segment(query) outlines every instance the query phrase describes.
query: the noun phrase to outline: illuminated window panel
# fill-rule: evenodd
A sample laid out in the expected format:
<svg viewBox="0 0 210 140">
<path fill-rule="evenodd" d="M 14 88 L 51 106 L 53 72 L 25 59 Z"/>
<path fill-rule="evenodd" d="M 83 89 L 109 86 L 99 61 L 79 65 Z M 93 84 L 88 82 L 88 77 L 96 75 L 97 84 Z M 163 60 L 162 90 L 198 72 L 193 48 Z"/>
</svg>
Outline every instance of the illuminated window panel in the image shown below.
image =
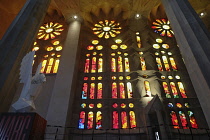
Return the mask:
<svg viewBox="0 0 210 140">
<path fill-rule="evenodd" d="M 38 51 L 40 49 L 38 48 L 40 47 L 36 46 L 31 50 L 34 51 Z"/>
<path fill-rule="evenodd" d="M 176 113 L 174 112 L 176 111 L 171 111 L 170 115 L 171 117 L 172 124 L 174 128 L 179 128 L 179 125 Z"/>
<path fill-rule="evenodd" d="M 128 98 L 133 98 L 132 86 L 130 82 L 127 82 L 127 90 Z"/>
<path fill-rule="evenodd" d="M 86 108 L 86 104 L 84 103 L 82 103 L 81 106 L 82 108 Z"/>
<path fill-rule="evenodd" d="M 111 72 L 116 72 L 116 60 L 117 59 L 113 58 L 111 60 Z"/>
<path fill-rule="evenodd" d="M 122 103 L 121 106 L 121 108 L 126 108 L 126 104 L 124 103 Z"/>
<path fill-rule="evenodd" d="M 95 93 L 95 83 L 91 83 L 90 86 L 90 99 L 94 99 Z"/>
<path fill-rule="evenodd" d="M 83 111 L 80 112 L 79 124 L 78 128 L 80 129 L 84 129 L 85 121 L 85 112 Z"/>
<path fill-rule="evenodd" d="M 141 40 L 140 36 L 136 36 L 136 39 L 138 48 L 141 48 Z"/>
<path fill-rule="evenodd" d="M 91 45 L 87 47 L 87 50 L 93 50 L 94 48 L 95 47 Z"/>
<path fill-rule="evenodd" d="M 102 83 L 98 83 L 97 98 L 98 99 L 102 99 Z"/>
<path fill-rule="evenodd" d="M 128 128 L 127 119 L 127 114 L 124 110 L 122 113 L 121 111 L 121 116 L 122 128 Z"/>
<path fill-rule="evenodd" d="M 144 83 L 146 94 L 147 97 L 151 97 L 151 94 L 150 85 L 149 81 L 144 81 Z"/>
<path fill-rule="evenodd" d="M 171 98 L 170 92 L 168 86 L 167 82 L 164 82 L 162 83 L 166 97 L 167 98 Z"/>
<path fill-rule="evenodd" d="M 98 60 L 98 72 L 103 72 L 103 60 L 104 59 L 100 58 Z"/>
<path fill-rule="evenodd" d="M 94 104 L 89 104 L 89 108 L 94 108 Z"/>
<path fill-rule="evenodd" d="M 170 85 L 174 98 L 179 98 L 178 92 L 174 82 L 170 82 Z"/>
<path fill-rule="evenodd" d="M 173 106 L 173 104 L 172 103 L 168 103 L 168 107 L 172 108 Z"/>
<path fill-rule="evenodd" d="M 177 68 L 174 58 L 170 57 L 169 59 L 172 67 L 172 69 L 176 71 L 177 69 Z"/>
<path fill-rule="evenodd" d="M 117 39 L 116 38 L 115 43 L 120 44 L 122 43 L 122 40 L 121 39 Z"/>
<path fill-rule="evenodd" d="M 136 126 L 136 122 L 135 115 L 134 111 L 130 111 L 129 113 L 130 121 L 130 128 L 135 128 Z"/>
<path fill-rule="evenodd" d="M 61 51 L 62 50 L 62 46 L 58 46 L 54 49 L 56 49 L 56 51 Z"/>
<path fill-rule="evenodd" d="M 183 129 L 188 129 L 187 124 L 187 122 L 185 114 L 184 115 L 183 111 L 179 111 L 179 115 Z"/>
<path fill-rule="evenodd" d="M 82 99 L 87 99 L 87 98 L 88 84 L 86 83 L 83 84 L 82 95 Z"/>
<path fill-rule="evenodd" d="M 187 96 L 183 85 L 182 82 L 178 82 L 178 86 L 180 93 L 182 97 L 183 98 L 187 98 Z"/>
<path fill-rule="evenodd" d="M 164 41 L 162 39 L 158 38 L 156 40 L 157 43 L 162 43 Z"/>
<path fill-rule="evenodd" d="M 54 69 L 53 68 L 53 73 L 57 73 L 58 68 L 60 60 L 57 59 L 55 62 Z"/>
<path fill-rule="evenodd" d="M 180 103 L 176 103 L 176 105 L 178 108 L 182 108 L 182 104 Z"/>
<path fill-rule="evenodd" d="M 125 58 L 125 72 L 130 72 L 129 62 L 128 58 Z"/>
<path fill-rule="evenodd" d="M 97 50 L 102 50 L 103 48 L 103 46 L 101 45 L 99 45 L 97 46 L 96 47 Z"/>
<path fill-rule="evenodd" d="M 122 44 L 121 46 L 120 44 L 120 48 L 123 49 L 127 49 L 127 45 Z"/>
<path fill-rule="evenodd" d="M 159 71 L 163 71 L 163 67 L 161 61 L 161 59 L 157 57 L 156 56 L 156 60 L 158 68 Z"/>
<path fill-rule="evenodd" d="M 101 102 L 100 104 L 99 102 L 97 105 L 97 108 L 101 108 L 102 106 Z"/>
<path fill-rule="evenodd" d="M 100 42 L 97 40 L 92 40 L 92 44 L 95 45 L 96 45 Z"/>
<path fill-rule="evenodd" d="M 121 30 L 120 24 L 114 21 L 105 20 L 103 21 L 99 21 L 99 23 L 94 25 L 94 29 L 93 27 L 92 29 L 95 35 L 96 34 L 99 38 L 103 38 L 107 39 L 111 37 L 116 37 L 117 34 L 120 34 L 120 30 Z"/>
<path fill-rule="evenodd" d="M 162 56 L 163 61 L 166 71 L 170 71 L 170 67 L 168 63 L 167 57 L 166 56 Z"/>
<path fill-rule="evenodd" d="M 169 49 L 169 45 L 167 44 L 162 44 L 162 47 L 165 49 Z"/>
<path fill-rule="evenodd" d="M 46 74 L 51 73 L 52 66 L 54 61 L 54 58 L 50 58 L 50 60 L 49 60 L 46 72 Z"/>
<path fill-rule="evenodd" d="M 192 128 L 198 128 L 198 126 L 196 120 L 192 111 L 188 111 L 188 114 L 190 119 L 190 123 Z"/>
<path fill-rule="evenodd" d="M 120 97 L 121 99 L 125 99 L 125 92 L 124 83 L 120 82 L 122 83 L 119 83 L 120 93 Z"/>
<path fill-rule="evenodd" d="M 117 85 L 114 81 L 114 83 L 112 83 L 112 98 L 117 98 Z"/>
<path fill-rule="evenodd" d="M 141 67 L 142 70 L 146 70 L 146 66 L 145 59 L 142 57 L 140 57 L 140 61 Z"/>
<path fill-rule="evenodd" d="M 113 117 L 112 115 L 113 119 L 113 125 L 112 125 L 114 129 L 118 129 L 119 128 L 119 124 L 118 119 L 119 121 L 118 116 L 118 112 L 117 111 L 113 111 Z"/>
<path fill-rule="evenodd" d="M 93 112 L 92 111 L 88 113 L 88 120 L 87 129 L 92 129 L 93 127 Z"/>
<path fill-rule="evenodd" d="M 93 57 L 92 59 L 91 72 L 91 73 L 95 73 L 96 71 L 96 57 Z"/>
<path fill-rule="evenodd" d="M 160 48 L 160 45 L 158 44 L 153 44 L 153 48 L 158 49 Z"/>
<path fill-rule="evenodd" d="M 102 127 L 102 115 L 101 111 L 98 111 L 96 114 L 96 129 L 101 129 Z"/>
<path fill-rule="evenodd" d="M 173 37 L 174 32 L 172 30 L 170 26 L 170 22 L 166 19 L 157 19 L 152 23 L 152 27 L 150 27 L 154 29 L 154 32 L 158 33 L 162 36 Z"/>
<path fill-rule="evenodd" d="M 123 72 L 122 57 L 120 55 L 118 58 L 118 72 Z"/>
<path fill-rule="evenodd" d="M 118 106 L 117 102 L 116 104 L 115 102 L 112 106 L 113 108 L 117 108 Z"/>
<path fill-rule="evenodd" d="M 84 74 L 85 73 L 89 73 L 90 60 L 88 57 L 85 62 Z"/>
<path fill-rule="evenodd" d="M 61 28 L 64 26 L 62 24 L 50 22 L 48 23 L 47 23 L 40 27 L 37 37 L 39 39 L 47 40 L 49 39 L 53 39 L 57 36 L 61 35 L 61 32 L 65 29 Z"/>
<path fill-rule="evenodd" d="M 132 108 L 134 107 L 134 104 L 133 103 L 129 103 L 129 107 Z"/>
<path fill-rule="evenodd" d="M 41 73 L 45 73 L 44 72 L 47 62 L 47 60 L 43 60 L 42 64 Z"/>
</svg>

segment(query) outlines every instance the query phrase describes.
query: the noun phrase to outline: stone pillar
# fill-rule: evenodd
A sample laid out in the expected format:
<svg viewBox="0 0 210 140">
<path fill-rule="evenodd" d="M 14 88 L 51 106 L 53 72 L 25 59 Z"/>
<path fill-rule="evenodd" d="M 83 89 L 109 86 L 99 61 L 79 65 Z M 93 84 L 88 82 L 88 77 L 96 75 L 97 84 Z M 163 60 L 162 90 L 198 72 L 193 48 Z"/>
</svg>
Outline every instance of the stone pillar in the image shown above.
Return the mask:
<svg viewBox="0 0 210 140">
<path fill-rule="evenodd" d="M 77 54 L 79 38 L 81 23 L 82 22 L 78 20 L 74 20 L 70 22 L 66 39 L 64 46 L 64 48 L 62 52 L 61 59 L 60 63 L 55 82 L 52 93 L 52 96 L 50 102 L 46 119 L 47 119 L 49 125 L 64 126 L 65 126 L 66 121 L 68 114 L 68 110 L 72 104 L 73 100 L 73 95 L 72 89 L 74 89 L 74 82 L 73 80 L 75 75 L 75 70 L 74 70 L 77 64 L 76 62 L 77 60 Z"/>
<path fill-rule="evenodd" d="M 208 126 L 210 127 L 210 110 L 209 112 L 210 104 L 209 100 L 210 98 L 210 73 L 209 75 L 210 69 L 210 37 L 209 33 L 207 29 L 201 20 L 198 15 L 191 6 L 187 0 L 162 0 L 166 13 L 169 19 L 181 52 L 183 58 L 189 74 L 195 90 L 205 116 L 207 121 Z"/>
<path fill-rule="evenodd" d="M 36 36 L 41 23 L 45 16 L 48 7 L 50 2 L 50 0 L 27 0 L 27 1 L 22 9 L 12 23 L 5 34 L 0 42 L 0 100 L 1 98 L 0 103 L 1 103 L 0 107 L 0 111 L 7 111 L 6 107 L 7 108 L 9 108 L 10 103 L 13 98 L 13 96 L 11 96 L 11 91 L 15 89 L 14 86 L 18 79 L 19 75 L 19 70 L 22 59 L 25 55 L 31 48 L 33 44 L 34 40 Z"/>
<path fill-rule="evenodd" d="M 160 130 L 161 136 L 161 140 L 167 140 L 168 138 L 166 131 L 166 130 L 163 119 L 162 114 L 160 110 L 156 110 L 157 118 L 158 118 L 158 122 Z"/>
</svg>

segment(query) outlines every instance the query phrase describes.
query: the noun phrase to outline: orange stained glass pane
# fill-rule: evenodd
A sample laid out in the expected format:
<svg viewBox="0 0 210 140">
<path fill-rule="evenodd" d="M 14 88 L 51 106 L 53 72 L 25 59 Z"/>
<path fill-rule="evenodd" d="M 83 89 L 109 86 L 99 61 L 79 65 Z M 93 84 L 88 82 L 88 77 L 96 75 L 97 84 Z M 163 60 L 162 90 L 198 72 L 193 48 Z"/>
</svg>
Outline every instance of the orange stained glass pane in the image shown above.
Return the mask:
<svg viewBox="0 0 210 140">
<path fill-rule="evenodd" d="M 112 58 L 111 61 L 111 72 L 116 72 L 116 62 L 115 58 Z"/>
<path fill-rule="evenodd" d="M 170 82 L 171 89 L 173 94 L 174 98 L 179 98 L 178 91 L 177 90 L 174 82 Z"/>
<path fill-rule="evenodd" d="M 86 59 L 84 71 L 84 73 L 89 73 L 90 60 L 89 58 L 87 59 Z"/>
<path fill-rule="evenodd" d="M 179 115 L 183 129 L 188 129 L 187 124 L 187 122 L 185 114 L 181 111 L 179 111 Z"/>
<path fill-rule="evenodd" d="M 47 60 L 43 60 L 42 64 L 41 73 L 45 73 L 44 72 L 46 66 Z"/>
<path fill-rule="evenodd" d="M 146 70 L 146 68 L 145 59 L 142 57 L 140 57 L 140 61 L 141 67 L 142 70 Z"/>
<path fill-rule="evenodd" d="M 114 81 L 114 83 L 112 83 L 112 98 L 117 98 L 117 85 Z"/>
<path fill-rule="evenodd" d="M 87 50 L 93 50 L 94 48 L 95 47 L 91 45 L 87 47 Z"/>
<path fill-rule="evenodd" d="M 128 98 L 133 98 L 132 86 L 130 82 L 127 82 L 127 90 Z"/>
<path fill-rule="evenodd" d="M 92 129 L 93 127 L 93 112 L 89 112 L 88 115 L 88 122 L 87 129 Z"/>
<path fill-rule="evenodd" d="M 50 46 L 51 47 L 47 47 L 46 50 L 48 51 L 52 51 L 54 48 Z"/>
<path fill-rule="evenodd" d="M 91 83 L 90 86 L 90 99 L 94 99 L 95 91 L 95 83 Z"/>
<path fill-rule="evenodd" d="M 170 57 L 169 59 L 173 70 L 177 70 L 177 68 L 174 58 Z"/>
<path fill-rule="evenodd" d="M 55 62 L 54 69 L 53 68 L 53 73 L 57 73 L 58 68 L 60 60 L 57 59 Z"/>
<path fill-rule="evenodd" d="M 102 99 L 102 83 L 98 83 L 97 98 L 98 99 Z"/>
<path fill-rule="evenodd" d="M 179 125 L 176 113 L 173 111 L 172 110 L 170 114 L 171 118 L 172 124 L 174 128 L 179 128 Z"/>
<path fill-rule="evenodd" d="M 182 108 L 182 104 L 180 103 L 176 103 L 176 105 L 178 108 Z"/>
<path fill-rule="evenodd" d="M 80 129 L 84 129 L 85 119 L 85 113 L 86 112 L 82 111 L 80 113 L 79 125 L 78 128 Z"/>
<path fill-rule="evenodd" d="M 126 104 L 124 103 L 122 103 L 121 106 L 121 108 L 126 108 Z"/>
<path fill-rule="evenodd" d="M 95 73 L 96 71 L 96 57 L 94 57 L 93 56 L 92 61 L 91 73 Z"/>
<path fill-rule="evenodd" d="M 147 97 L 151 97 L 151 94 L 150 85 L 149 81 L 144 81 L 144 83 L 146 94 Z"/>
<path fill-rule="evenodd" d="M 136 37 L 138 48 L 141 48 L 141 41 L 140 36 L 136 36 Z"/>
<path fill-rule="evenodd" d="M 187 98 L 187 96 L 183 85 L 182 82 L 178 82 L 178 87 L 181 94 L 182 98 Z"/>
<path fill-rule="evenodd" d="M 130 72 L 129 62 L 128 58 L 125 58 L 125 72 Z"/>
<path fill-rule="evenodd" d="M 171 98 L 170 92 L 168 86 L 167 82 L 164 82 L 162 83 L 166 97 L 167 98 Z"/>
<path fill-rule="evenodd" d="M 135 128 L 136 126 L 136 122 L 135 115 L 134 111 L 130 111 L 129 113 L 130 121 L 130 128 Z"/>
<path fill-rule="evenodd" d="M 124 83 L 120 83 L 119 86 L 120 84 L 120 97 L 121 99 L 125 99 L 125 90 Z"/>
<path fill-rule="evenodd" d="M 103 72 L 103 59 L 101 58 L 99 58 L 98 63 L 98 72 Z"/>
<path fill-rule="evenodd" d="M 122 57 L 120 55 L 118 58 L 118 72 L 123 72 L 122 59 Z"/>
<path fill-rule="evenodd" d="M 192 111 L 188 111 L 188 114 L 190 119 L 190 123 L 192 128 L 198 128 L 198 126 L 196 120 Z"/>
<path fill-rule="evenodd" d="M 170 67 L 168 63 L 168 61 L 166 56 L 162 56 L 163 62 L 165 66 L 166 71 L 170 71 Z"/>
<path fill-rule="evenodd" d="M 83 84 L 82 95 L 82 99 L 87 99 L 87 98 L 88 84 L 86 83 Z"/>
<path fill-rule="evenodd" d="M 101 111 L 98 111 L 96 114 L 96 129 L 101 129 L 102 127 L 102 115 Z"/>
<path fill-rule="evenodd" d="M 161 59 L 157 57 L 156 56 L 156 60 L 158 68 L 159 71 L 163 71 L 162 62 L 161 64 Z"/>
<path fill-rule="evenodd" d="M 121 111 L 121 116 L 122 128 L 127 128 L 128 127 L 127 120 L 127 115 L 125 111 L 123 111 L 122 113 Z"/>
<path fill-rule="evenodd" d="M 114 129 L 118 129 L 119 127 L 119 125 L 118 122 L 119 124 L 118 119 L 118 112 L 117 111 L 113 111 L 113 127 Z"/>
</svg>

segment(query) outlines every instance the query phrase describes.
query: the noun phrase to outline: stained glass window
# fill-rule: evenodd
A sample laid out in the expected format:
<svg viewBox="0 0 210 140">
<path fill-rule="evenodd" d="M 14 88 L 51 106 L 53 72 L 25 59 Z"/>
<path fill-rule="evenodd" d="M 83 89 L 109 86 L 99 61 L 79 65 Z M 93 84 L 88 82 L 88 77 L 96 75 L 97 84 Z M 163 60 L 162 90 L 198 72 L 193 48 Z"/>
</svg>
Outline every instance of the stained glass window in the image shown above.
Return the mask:
<svg viewBox="0 0 210 140">
<path fill-rule="evenodd" d="M 141 39 L 138 32 L 136 34 L 136 39 L 138 48 L 141 48 Z"/>
<path fill-rule="evenodd" d="M 129 113 L 130 121 L 130 128 L 135 128 L 136 126 L 136 122 L 135 115 L 134 111 L 130 111 Z"/>
<path fill-rule="evenodd" d="M 88 113 L 88 122 L 87 129 L 92 129 L 93 127 L 93 112 L 92 111 Z"/>
<path fill-rule="evenodd" d="M 50 58 L 50 60 L 49 60 L 47 68 L 46 73 L 51 73 L 51 69 L 54 61 L 54 58 Z"/>
<path fill-rule="evenodd" d="M 144 81 L 144 83 L 146 94 L 147 97 L 151 97 L 151 93 L 149 81 Z"/>
<path fill-rule="evenodd" d="M 115 58 L 112 58 L 111 61 L 111 70 L 112 72 L 116 72 L 116 62 Z"/>
<path fill-rule="evenodd" d="M 87 58 L 85 63 L 85 67 L 84 71 L 85 73 L 89 73 L 89 70 L 90 60 L 91 59 Z"/>
<path fill-rule="evenodd" d="M 119 124 L 118 119 L 118 112 L 117 111 L 113 111 L 113 127 L 114 129 L 118 129 L 119 127 L 119 125 L 118 122 Z"/>
<path fill-rule="evenodd" d="M 170 115 L 171 117 L 172 124 L 174 128 L 179 128 L 179 126 L 177 116 L 175 112 L 176 111 L 171 111 Z"/>
<path fill-rule="evenodd" d="M 91 73 L 95 73 L 96 71 L 96 57 L 93 57 L 92 60 Z"/>
<path fill-rule="evenodd" d="M 182 108 L 182 104 L 181 103 L 177 103 L 176 105 L 178 108 Z"/>
<path fill-rule="evenodd" d="M 102 115 L 101 111 L 98 111 L 96 114 L 96 129 L 101 129 L 102 127 Z"/>
<path fill-rule="evenodd" d="M 145 59 L 142 57 L 140 57 L 140 61 L 141 67 L 142 70 L 146 70 L 146 66 Z"/>
<path fill-rule="evenodd" d="M 118 72 L 123 72 L 122 59 L 122 57 L 120 55 L 118 58 Z"/>
<path fill-rule="evenodd" d="M 163 61 L 166 71 L 170 71 L 170 67 L 168 63 L 167 57 L 166 56 L 162 56 Z"/>
<path fill-rule="evenodd" d="M 169 59 L 173 70 L 177 70 L 177 68 L 174 58 L 170 57 Z"/>
<path fill-rule="evenodd" d="M 182 97 L 183 98 L 187 98 L 187 96 L 185 92 L 184 86 L 183 86 L 182 82 L 178 82 L 178 86 L 180 93 Z"/>
<path fill-rule="evenodd" d="M 58 60 L 55 60 L 55 64 L 53 69 L 53 73 L 57 73 L 58 68 L 60 60 L 56 59 Z"/>
<path fill-rule="evenodd" d="M 87 95 L 88 85 L 89 84 L 85 83 L 83 85 L 82 95 L 82 99 L 87 99 Z"/>
<path fill-rule="evenodd" d="M 127 115 L 125 111 L 123 111 L 122 113 L 121 111 L 121 116 L 122 128 L 127 128 L 128 127 L 127 120 Z"/>
<path fill-rule="evenodd" d="M 95 83 L 91 83 L 90 86 L 90 99 L 94 99 L 95 93 Z"/>
<path fill-rule="evenodd" d="M 129 62 L 128 58 L 125 58 L 125 72 L 130 72 Z"/>
<path fill-rule="evenodd" d="M 162 62 L 161 64 L 161 59 L 157 57 L 156 56 L 156 60 L 158 68 L 159 71 L 163 71 Z"/>
<path fill-rule="evenodd" d="M 97 95 L 97 99 L 102 99 L 102 83 L 98 83 L 98 88 Z"/>
<path fill-rule="evenodd" d="M 43 60 L 42 65 L 41 73 L 45 73 L 44 72 L 47 62 L 47 60 Z"/>
<path fill-rule="evenodd" d="M 132 86 L 130 82 L 127 82 L 127 90 L 128 98 L 133 98 Z"/>
<path fill-rule="evenodd" d="M 187 126 L 187 122 L 185 114 L 184 115 L 183 111 L 179 111 L 179 115 L 183 129 L 187 129 L 188 127 Z"/>
<path fill-rule="evenodd" d="M 80 112 L 79 127 L 78 125 L 79 129 L 84 129 L 85 119 L 85 112 L 83 111 Z"/>
<path fill-rule="evenodd" d="M 168 103 L 168 107 L 172 108 L 173 106 L 173 104 L 172 103 Z"/>
<path fill-rule="evenodd" d="M 174 98 L 179 98 L 178 92 L 174 82 L 170 82 L 171 89 L 173 94 Z"/>
<path fill-rule="evenodd" d="M 198 126 L 196 120 L 192 111 L 188 111 L 188 114 L 190 119 L 190 123 L 192 128 L 198 128 Z"/>
<path fill-rule="evenodd" d="M 119 83 L 120 93 L 120 98 L 124 99 L 125 98 L 125 94 L 124 83 L 120 82 L 122 83 Z"/>
<path fill-rule="evenodd" d="M 163 84 L 164 91 L 166 95 L 166 98 L 171 98 L 170 92 L 168 86 L 167 82 L 163 82 L 162 84 Z"/>
<path fill-rule="evenodd" d="M 98 63 L 98 72 L 103 72 L 103 59 L 101 58 L 99 58 Z"/>
<path fill-rule="evenodd" d="M 114 81 L 114 83 L 112 83 L 112 98 L 117 98 L 117 85 Z"/>
</svg>

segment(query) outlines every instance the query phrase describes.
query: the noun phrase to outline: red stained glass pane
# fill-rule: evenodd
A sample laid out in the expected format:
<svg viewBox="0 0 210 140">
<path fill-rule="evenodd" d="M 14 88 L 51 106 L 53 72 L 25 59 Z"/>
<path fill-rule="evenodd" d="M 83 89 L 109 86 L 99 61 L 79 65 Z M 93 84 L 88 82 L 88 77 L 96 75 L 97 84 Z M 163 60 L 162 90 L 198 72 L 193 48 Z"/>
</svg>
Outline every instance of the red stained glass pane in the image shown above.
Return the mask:
<svg viewBox="0 0 210 140">
<path fill-rule="evenodd" d="M 117 108 L 118 106 L 117 102 L 116 104 L 115 102 L 112 106 L 114 107 L 112 108 Z"/>
<path fill-rule="evenodd" d="M 80 113 L 79 125 L 78 128 L 80 129 L 84 129 L 85 119 L 85 113 L 86 112 L 82 111 Z"/>
<path fill-rule="evenodd" d="M 185 114 L 181 111 L 179 111 L 179 115 L 183 129 L 188 129 L 187 124 L 187 122 Z"/>
<path fill-rule="evenodd" d="M 102 127 L 102 114 L 99 110 L 96 114 L 96 129 L 101 129 Z"/>
<path fill-rule="evenodd" d="M 95 91 L 95 85 L 96 84 L 92 83 L 91 83 L 90 87 L 91 85 L 90 90 L 90 99 L 94 99 Z"/>
<path fill-rule="evenodd" d="M 135 128 L 136 126 L 136 122 L 135 115 L 134 111 L 130 111 L 129 113 L 130 119 L 130 128 Z"/>
<path fill-rule="evenodd" d="M 166 98 L 171 98 L 170 92 L 168 86 L 169 85 L 165 82 L 161 83 L 163 84 L 164 91 L 166 95 Z"/>
<path fill-rule="evenodd" d="M 112 98 L 117 98 L 117 85 L 114 81 L 114 83 L 112 83 Z"/>
<path fill-rule="evenodd" d="M 188 114 L 190 119 L 190 123 L 192 128 L 198 128 L 198 126 L 196 120 L 192 111 L 188 111 Z"/>
<path fill-rule="evenodd" d="M 90 60 L 91 59 L 86 59 L 85 66 L 84 73 L 89 73 Z"/>
<path fill-rule="evenodd" d="M 123 72 L 122 59 L 122 57 L 120 55 L 118 58 L 118 72 Z"/>
<path fill-rule="evenodd" d="M 170 82 L 170 84 L 174 98 L 179 98 L 178 91 L 177 90 L 174 82 Z"/>
<path fill-rule="evenodd" d="M 102 99 L 102 83 L 98 83 L 98 88 L 97 95 L 97 99 Z"/>
<path fill-rule="evenodd" d="M 119 83 L 120 89 L 120 98 L 123 99 L 125 98 L 125 92 L 124 87 L 124 83 Z"/>
<path fill-rule="evenodd" d="M 174 128 L 179 128 L 178 120 L 175 112 L 173 111 L 172 110 L 170 114 L 171 118 L 172 124 Z"/>
<path fill-rule="evenodd" d="M 87 95 L 88 85 L 89 84 L 85 83 L 83 85 L 82 95 L 82 99 L 87 99 Z"/>
<path fill-rule="evenodd" d="M 178 82 L 178 87 L 181 94 L 182 98 L 187 98 L 187 96 L 183 85 L 182 82 Z"/>
<path fill-rule="evenodd" d="M 122 124 L 122 128 L 127 128 L 128 127 L 127 122 L 127 115 L 125 111 L 121 112 L 121 118 Z"/>
<path fill-rule="evenodd" d="M 118 121 L 118 112 L 117 111 L 113 111 L 113 127 L 114 129 L 118 129 L 119 128 Z"/>
<path fill-rule="evenodd" d="M 89 112 L 88 115 L 88 122 L 87 129 L 92 129 L 93 127 L 93 112 Z"/>
</svg>

